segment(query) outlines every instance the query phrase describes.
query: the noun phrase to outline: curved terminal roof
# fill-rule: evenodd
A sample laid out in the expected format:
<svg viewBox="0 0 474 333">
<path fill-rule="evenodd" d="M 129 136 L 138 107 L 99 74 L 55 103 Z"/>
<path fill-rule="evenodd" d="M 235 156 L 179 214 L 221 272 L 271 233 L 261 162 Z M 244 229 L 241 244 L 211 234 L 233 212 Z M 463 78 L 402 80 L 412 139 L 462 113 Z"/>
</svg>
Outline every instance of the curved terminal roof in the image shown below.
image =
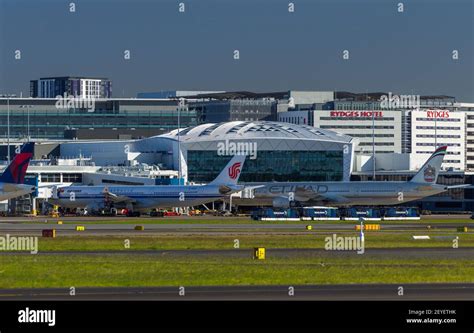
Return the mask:
<svg viewBox="0 0 474 333">
<path fill-rule="evenodd" d="M 203 141 L 229 139 L 229 140 L 248 139 L 295 139 L 339 142 L 348 143 L 352 141 L 352 137 L 339 133 L 306 125 L 299 125 L 281 122 L 267 121 L 232 121 L 234 122 L 210 123 L 181 129 L 180 134 L 180 140 L 184 142 L 188 141 Z M 168 133 L 156 137 L 164 137 L 172 139 L 176 139 L 178 135 L 178 130 L 174 130 Z"/>
</svg>

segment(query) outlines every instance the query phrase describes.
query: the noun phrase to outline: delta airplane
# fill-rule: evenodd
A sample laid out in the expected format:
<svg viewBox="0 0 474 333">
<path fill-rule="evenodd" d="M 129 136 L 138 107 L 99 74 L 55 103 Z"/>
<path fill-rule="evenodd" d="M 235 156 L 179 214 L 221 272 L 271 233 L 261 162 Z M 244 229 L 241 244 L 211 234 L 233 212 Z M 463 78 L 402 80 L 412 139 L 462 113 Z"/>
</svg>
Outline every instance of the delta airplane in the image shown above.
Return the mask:
<svg viewBox="0 0 474 333">
<path fill-rule="evenodd" d="M 33 155 L 34 142 L 29 142 L 24 144 L 19 153 L 15 155 L 15 156 L 11 162 L 4 171 L 0 177 L 0 201 L 16 198 L 30 193 L 36 190 L 34 186 L 23 184 L 27 169 L 30 161 Z"/>
<path fill-rule="evenodd" d="M 410 181 L 404 182 L 379 181 L 349 182 L 312 182 L 308 183 L 294 182 L 277 182 L 261 184 L 262 186 L 255 188 L 252 199 L 234 199 L 234 203 L 238 205 L 250 204 L 254 206 L 272 206 L 276 208 L 287 208 L 295 206 L 313 206 L 317 205 L 334 206 L 353 206 L 362 205 L 366 206 L 381 205 L 394 205 L 417 200 L 444 192 L 452 188 L 462 188 L 470 185 L 445 186 L 436 184 L 438 176 L 447 148 L 443 146 L 438 148 L 425 163 L 415 176 Z M 257 184 L 245 184 L 249 185 L 259 185 Z"/>
<path fill-rule="evenodd" d="M 246 156 L 244 155 L 235 155 L 217 177 L 210 183 L 206 185 L 175 186 L 173 185 L 155 185 L 149 186 L 145 185 L 135 186 L 71 186 L 60 188 L 53 190 L 53 196 L 49 202 L 64 208 L 84 208 L 88 211 L 99 211 L 107 207 L 112 207 L 118 209 L 124 208 L 131 212 L 137 212 L 149 209 L 163 207 L 189 207 L 207 203 L 225 198 L 231 194 L 242 190 L 243 186 L 237 184 Z"/>
</svg>

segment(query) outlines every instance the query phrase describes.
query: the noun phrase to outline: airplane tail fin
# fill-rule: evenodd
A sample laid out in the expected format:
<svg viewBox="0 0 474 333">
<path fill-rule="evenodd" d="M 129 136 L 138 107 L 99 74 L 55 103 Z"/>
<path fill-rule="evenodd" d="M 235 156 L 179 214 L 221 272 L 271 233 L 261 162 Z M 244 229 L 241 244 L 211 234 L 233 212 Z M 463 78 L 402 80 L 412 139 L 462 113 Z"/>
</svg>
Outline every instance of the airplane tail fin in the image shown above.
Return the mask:
<svg viewBox="0 0 474 333">
<path fill-rule="evenodd" d="M 225 167 L 220 173 L 209 185 L 236 185 L 239 179 L 246 157 L 245 155 L 234 155 L 230 161 L 229 161 Z"/>
<path fill-rule="evenodd" d="M 30 161 L 33 155 L 34 142 L 29 142 L 24 144 L 19 153 L 16 154 L 13 159 L 4 171 L 0 178 L 0 182 L 15 184 L 23 184 L 27 169 Z"/>
<path fill-rule="evenodd" d="M 425 163 L 418 172 L 410 181 L 416 183 L 429 184 L 435 184 L 437 180 L 439 172 L 441 168 L 442 163 L 447 150 L 447 146 L 442 146 L 435 150 L 435 151 Z"/>
</svg>

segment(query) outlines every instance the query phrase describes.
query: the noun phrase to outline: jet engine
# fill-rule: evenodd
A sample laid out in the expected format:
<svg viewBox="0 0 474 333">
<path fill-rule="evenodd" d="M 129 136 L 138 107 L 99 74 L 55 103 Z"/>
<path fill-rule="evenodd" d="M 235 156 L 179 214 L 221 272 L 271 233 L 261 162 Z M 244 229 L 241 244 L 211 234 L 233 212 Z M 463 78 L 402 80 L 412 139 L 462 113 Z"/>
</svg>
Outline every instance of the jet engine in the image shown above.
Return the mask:
<svg viewBox="0 0 474 333">
<path fill-rule="evenodd" d="M 274 199 L 273 197 L 272 206 L 275 208 L 290 208 L 291 204 L 291 203 L 288 197 L 275 197 Z"/>
</svg>

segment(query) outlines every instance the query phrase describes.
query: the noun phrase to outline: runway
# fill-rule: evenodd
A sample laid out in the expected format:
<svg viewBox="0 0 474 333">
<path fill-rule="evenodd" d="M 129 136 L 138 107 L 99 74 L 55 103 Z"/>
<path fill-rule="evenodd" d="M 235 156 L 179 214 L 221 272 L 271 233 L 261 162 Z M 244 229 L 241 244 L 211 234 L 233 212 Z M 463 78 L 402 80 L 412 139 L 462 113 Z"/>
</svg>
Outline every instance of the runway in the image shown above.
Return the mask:
<svg viewBox="0 0 474 333">
<path fill-rule="evenodd" d="M 391 259 L 474 259 L 474 247 L 458 248 L 457 249 L 446 247 L 447 248 L 436 247 L 426 248 L 408 247 L 406 248 L 366 248 L 363 253 L 358 253 L 356 250 L 350 251 L 325 250 L 324 248 L 266 248 L 266 255 L 267 259 L 275 258 L 280 259 L 305 258 L 345 258 L 350 257 L 356 259 L 372 258 Z M 189 257 L 206 259 L 213 258 L 252 258 L 253 254 L 253 249 L 210 249 L 200 250 L 196 249 L 176 250 L 135 250 L 125 249 L 123 250 L 59 251 L 40 251 L 36 254 L 32 254 L 27 251 L 23 252 L 15 251 L 8 252 L 4 251 L 0 251 L 0 256 L 16 255 L 41 256 L 53 255 L 68 256 L 106 256 L 111 255 L 115 256 L 119 255 L 128 256 L 151 256 L 171 258 L 185 258 Z M 316 261 L 314 265 L 320 265 L 321 263 Z"/>
<path fill-rule="evenodd" d="M 70 288 L 6 289 L 0 289 L 0 301 L 13 300 L 69 300 L 155 300 L 162 301 L 223 300 L 283 300 L 287 301 L 296 300 L 390 300 L 402 301 L 423 300 L 474 300 L 474 283 L 456 283 L 454 284 L 388 284 L 316 285 L 293 286 L 294 295 L 290 296 L 290 286 L 217 286 L 195 287 L 181 286 L 185 288 L 180 290 L 180 286 L 168 287 L 76 287 L 74 296 L 70 296 Z M 403 287 L 403 295 L 399 295 L 399 287 Z"/>
</svg>

